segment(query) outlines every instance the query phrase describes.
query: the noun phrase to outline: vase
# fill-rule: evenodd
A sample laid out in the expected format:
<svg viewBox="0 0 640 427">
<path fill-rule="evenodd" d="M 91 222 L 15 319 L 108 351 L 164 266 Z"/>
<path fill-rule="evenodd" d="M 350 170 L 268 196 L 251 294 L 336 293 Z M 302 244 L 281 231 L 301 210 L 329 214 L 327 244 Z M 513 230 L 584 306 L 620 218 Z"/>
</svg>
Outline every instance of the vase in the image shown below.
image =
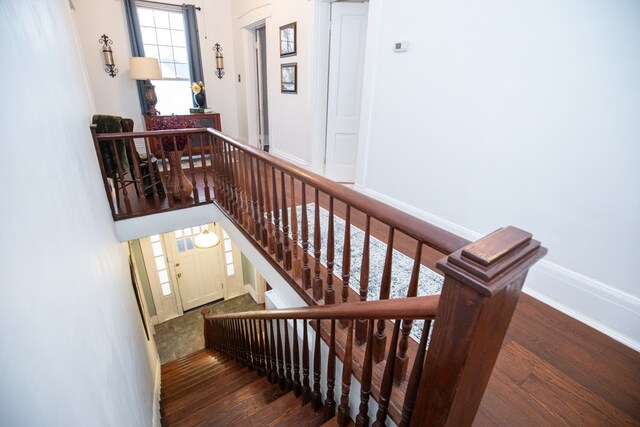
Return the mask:
<svg viewBox="0 0 640 427">
<path fill-rule="evenodd" d="M 199 108 L 206 108 L 206 97 L 204 91 L 200 91 L 202 92 L 196 93 L 194 95 L 194 99 Z"/>
<path fill-rule="evenodd" d="M 167 184 L 167 189 L 172 192 L 174 200 L 179 200 L 184 201 L 191 196 L 193 185 L 186 176 L 182 168 L 181 158 L 182 156 L 182 151 L 169 151 L 167 155 L 169 162 L 169 176 Z"/>
</svg>

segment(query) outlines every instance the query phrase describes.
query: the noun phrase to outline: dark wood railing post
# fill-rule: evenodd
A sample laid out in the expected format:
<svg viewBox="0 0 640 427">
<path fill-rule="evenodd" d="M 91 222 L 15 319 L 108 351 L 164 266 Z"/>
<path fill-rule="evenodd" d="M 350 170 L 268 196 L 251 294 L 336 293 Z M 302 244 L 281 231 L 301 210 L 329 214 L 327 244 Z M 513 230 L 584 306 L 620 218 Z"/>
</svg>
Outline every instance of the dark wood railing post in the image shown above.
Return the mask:
<svg viewBox="0 0 640 427">
<path fill-rule="evenodd" d="M 381 280 L 381 285 L 379 299 L 388 299 L 390 295 L 391 279 L 393 263 L 392 264 L 393 248 L 394 228 L 389 226 L 389 233 L 387 241 L 387 247 L 383 272 Z M 387 338 L 385 332 L 385 319 L 379 319 L 377 326 L 377 330 L 374 341 L 373 359 L 377 363 L 381 362 L 384 358 L 384 354 Z"/>
<path fill-rule="evenodd" d="M 352 368 L 353 331 L 354 327 L 354 321 L 349 319 L 348 325 L 345 348 L 342 377 L 342 384 L 340 404 L 338 408 L 337 421 L 339 426 L 347 426 L 350 421 L 349 415 L 350 411 L 349 401 L 351 384 Z"/>
<path fill-rule="evenodd" d="M 313 368 L 314 372 L 313 377 L 313 390 L 311 394 L 311 404 L 314 411 L 317 412 L 322 408 L 322 398 L 320 385 L 321 373 L 321 347 L 320 343 L 321 337 L 321 321 L 316 319 L 316 325 L 314 345 L 314 355 Z"/>
<path fill-rule="evenodd" d="M 211 323 L 206 317 L 210 312 L 210 308 L 204 308 L 200 311 L 203 317 L 204 327 L 204 332 L 205 348 L 209 349 L 213 347 L 211 339 Z"/>
<path fill-rule="evenodd" d="M 308 403 L 311 399 L 311 391 L 309 377 L 310 366 L 309 365 L 309 359 L 308 326 L 308 320 L 303 319 L 303 325 L 302 362 L 303 370 L 302 393 L 302 403 L 304 404 Z"/>
<path fill-rule="evenodd" d="M 445 279 L 429 348 L 415 406 L 412 425 L 423 426 L 445 425 L 450 426 L 471 426 L 479 406 L 517 302 L 529 268 L 546 254 L 546 249 L 528 233 L 513 227 L 506 227 L 460 249 L 438 263 L 438 268 L 445 273 Z"/>
<path fill-rule="evenodd" d="M 335 340 L 336 328 L 336 323 L 335 319 L 330 319 L 330 331 L 329 350 L 327 364 L 327 388 L 325 404 L 325 421 L 327 421 L 335 416 L 336 404 L 334 397 L 335 379 L 335 372 L 336 344 Z"/>
<path fill-rule="evenodd" d="M 300 369 L 300 361 L 298 339 L 297 320 L 293 318 L 293 345 L 292 349 L 293 353 L 293 389 L 294 393 L 298 398 L 301 394 Z"/>
<path fill-rule="evenodd" d="M 324 304 L 335 304 L 335 292 L 333 286 L 333 277 L 334 261 L 335 245 L 334 241 L 335 237 L 334 232 L 334 198 L 329 195 L 329 212 L 327 238 L 327 273 L 326 286 L 324 296 Z"/>
<path fill-rule="evenodd" d="M 369 254 L 370 242 L 370 223 L 371 217 L 367 214 L 365 226 L 365 233 L 362 258 L 361 262 L 360 277 L 359 300 L 362 301 L 367 301 L 369 275 L 369 266 L 370 258 Z M 360 319 L 356 321 L 355 334 L 355 343 L 360 346 L 366 342 L 367 328 L 368 321 Z"/>
</svg>

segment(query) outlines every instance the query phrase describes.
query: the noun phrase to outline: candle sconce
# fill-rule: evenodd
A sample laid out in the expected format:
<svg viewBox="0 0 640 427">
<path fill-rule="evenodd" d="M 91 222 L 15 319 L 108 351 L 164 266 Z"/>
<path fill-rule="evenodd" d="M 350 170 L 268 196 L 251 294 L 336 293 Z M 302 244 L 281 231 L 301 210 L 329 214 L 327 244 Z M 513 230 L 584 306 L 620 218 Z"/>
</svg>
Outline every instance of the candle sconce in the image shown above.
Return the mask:
<svg viewBox="0 0 640 427">
<path fill-rule="evenodd" d="M 224 69 L 224 63 L 222 51 L 223 50 L 220 44 L 216 43 L 214 46 L 215 55 L 216 61 L 216 69 L 215 73 L 218 78 L 221 79 L 224 75 L 225 74 Z"/>
<path fill-rule="evenodd" d="M 111 76 L 111 77 L 115 77 L 119 70 L 115 66 L 112 49 L 111 50 L 112 40 L 107 37 L 104 33 L 99 39 L 99 43 L 103 45 L 102 51 L 105 63 L 105 72 Z"/>
</svg>

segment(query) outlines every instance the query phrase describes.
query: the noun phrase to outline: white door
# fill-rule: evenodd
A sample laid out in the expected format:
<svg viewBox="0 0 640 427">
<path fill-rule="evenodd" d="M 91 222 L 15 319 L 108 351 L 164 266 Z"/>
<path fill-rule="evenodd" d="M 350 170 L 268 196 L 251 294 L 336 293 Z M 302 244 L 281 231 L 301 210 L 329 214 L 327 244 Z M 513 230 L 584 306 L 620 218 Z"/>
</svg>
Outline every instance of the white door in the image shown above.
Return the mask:
<svg viewBox="0 0 640 427">
<path fill-rule="evenodd" d="M 268 111 L 268 97 L 266 84 L 267 80 L 266 47 L 266 31 L 264 26 L 255 30 L 256 42 L 256 66 L 257 82 L 259 134 L 260 148 L 269 152 L 269 134 Z"/>
<path fill-rule="evenodd" d="M 224 272 L 221 265 L 222 253 L 222 244 L 208 249 L 199 249 L 194 246 L 193 239 L 205 226 L 196 226 L 164 234 L 166 244 L 170 249 L 175 274 L 179 288 L 183 311 L 206 304 L 212 301 L 224 298 Z"/>
<path fill-rule="evenodd" d="M 171 278 L 171 274 L 168 262 L 167 252 L 160 235 L 154 235 L 149 237 L 140 239 L 141 248 L 156 311 L 157 324 L 183 314 L 180 308 Z"/>
<path fill-rule="evenodd" d="M 356 163 L 364 61 L 364 54 L 366 38 L 368 3 L 355 3 L 333 2 L 331 6 L 331 22 L 327 119 L 325 173 L 328 178 L 340 182 L 354 182 Z"/>
</svg>

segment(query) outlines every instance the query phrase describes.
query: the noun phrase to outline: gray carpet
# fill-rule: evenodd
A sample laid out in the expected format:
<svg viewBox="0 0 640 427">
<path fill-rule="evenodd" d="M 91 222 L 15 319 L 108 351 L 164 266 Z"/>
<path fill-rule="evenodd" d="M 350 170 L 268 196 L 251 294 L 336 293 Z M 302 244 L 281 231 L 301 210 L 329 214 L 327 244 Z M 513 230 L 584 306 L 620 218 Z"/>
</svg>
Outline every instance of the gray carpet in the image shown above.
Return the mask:
<svg viewBox="0 0 640 427">
<path fill-rule="evenodd" d="M 200 307 L 186 312 L 185 311 L 184 315 L 164 322 L 155 326 L 156 331 L 155 340 L 161 363 L 162 364 L 187 355 L 191 353 L 204 348 L 203 325 L 203 320 L 200 311 L 203 307 Z M 238 312 L 262 310 L 262 307 L 255 302 L 249 293 L 226 301 L 217 302 L 205 306 L 210 309 L 212 314 L 220 314 Z"/>
</svg>

